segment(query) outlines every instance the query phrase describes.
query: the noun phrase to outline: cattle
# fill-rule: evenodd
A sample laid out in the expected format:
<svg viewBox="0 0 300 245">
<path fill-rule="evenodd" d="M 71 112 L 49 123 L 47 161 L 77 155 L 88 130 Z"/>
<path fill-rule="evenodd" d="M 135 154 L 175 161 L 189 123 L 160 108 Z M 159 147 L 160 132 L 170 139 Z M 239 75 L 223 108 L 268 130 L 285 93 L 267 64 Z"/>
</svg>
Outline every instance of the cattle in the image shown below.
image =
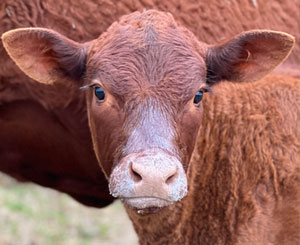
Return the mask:
<svg viewBox="0 0 300 245">
<path fill-rule="evenodd" d="M 175 21 L 171 14 L 152 10 L 127 14 L 112 25 L 96 39 L 85 43 L 76 42 L 53 30 L 42 28 L 23 28 L 10 31 L 2 36 L 4 46 L 10 56 L 25 74 L 43 85 L 44 91 L 56 85 L 62 89 L 60 100 L 66 99 L 66 109 L 77 98 L 77 113 L 88 113 L 82 121 L 89 125 L 94 151 L 100 166 L 109 183 L 111 195 L 122 200 L 142 244 L 297 244 L 299 240 L 299 154 L 298 123 L 299 117 L 299 79 L 274 75 L 265 77 L 288 56 L 295 42 L 291 35 L 281 32 L 265 30 L 246 31 L 218 44 L 210 45 L 200 41 L 189 31 Z M 65 130 L 79 136 L 87 131 L 87 125 L 83 129 L 76 127 Z M 43 120 L 36 114 L 35 120 L 39 121 L 41 133 L 47 134 L 47 128 L 43 128 Z M 53 95 L 56 91 L 45 95 L 40 89 L 41 97 Z M 79 123 L 71 120 L 70 125 Z"/>
<path fill-rule="evenodd" d="M 112 202 L 113 198 L 109 194 L 105 177 L 99 169 L 97 160 L 93 150 L 82 94 L 79 94 L 76 87 L 58 83 L 50 87 L 43 84 L 38 84 L 24 74 L 20 70 L 8 56 L 1 42 L 0 48 L 0 170 L 21 181 L 31 181 L 67 193 L 83 204 L 96 207 L 103 207 Z M 237 1 L 233 0 L 220 1 L 216 0 L 206 1 L 145 1 L 140 0 L 126 1 L 97 0 L 93 1 L 61 1 L 45 0 L 41 1 L 5 0 L 0 3 L 0 34 L 15 28 L 26 27 L 45 27 L 53 29 L 78 42 L 85 42 L 95 39 L 109 27 L 119 17 L 137 10 L 149 9 L 154 8 L 172 13 L 176 20 L 188 27 L 199 39 L 208 43 L 215 43 L 226 39 L 246 30 L 264 28 L 288 32 L 296 37 L 296 45 L 291 54 L 275 73 L 287 73 L 299 78 L 299 69 L 292 68 L 299 65 L 299 6 L 299 1 L 287 1 L 283 2 L 279 0 L 264 2 L 241 0 Z"/>
</svg>

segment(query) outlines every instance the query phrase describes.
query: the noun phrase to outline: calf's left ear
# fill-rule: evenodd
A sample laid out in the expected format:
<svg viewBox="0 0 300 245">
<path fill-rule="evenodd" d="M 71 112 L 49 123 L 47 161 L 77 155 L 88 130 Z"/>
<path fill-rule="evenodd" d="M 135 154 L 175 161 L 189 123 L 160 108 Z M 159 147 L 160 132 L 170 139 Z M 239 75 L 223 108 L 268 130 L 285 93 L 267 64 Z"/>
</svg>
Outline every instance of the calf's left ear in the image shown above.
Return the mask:
<svg viewBox="0 0 300 245">
<path fill-rule="evenodd" d="M 51 84 L 54 82 L 67 79 L 72 80 L 79 80 L 85 71 L 86 61 L 86 45 L 75 42 L 54 31 L 43 28 L 22 28 L 6 32 L 2 36 L 3 44 L 9 55 L 26 75 L 39 82 L 47 84 Z"/>
<path fill-rule="evenodd" d="M 207 71 L 207 83 L 211 85 L 221 80 L 238 81 L 242 82 L 245 81 L 254 81 L 261 78 L 273 70 L 278 65 L 285 60 L 291 51 L 295 42 L 293 36 L 282 32 L 259 30 L 251 31 L 244 32 L 232 39 L 224 43 L 214 46 L 210 46 L 207 51 L 206 57 Z"/>
</svg>

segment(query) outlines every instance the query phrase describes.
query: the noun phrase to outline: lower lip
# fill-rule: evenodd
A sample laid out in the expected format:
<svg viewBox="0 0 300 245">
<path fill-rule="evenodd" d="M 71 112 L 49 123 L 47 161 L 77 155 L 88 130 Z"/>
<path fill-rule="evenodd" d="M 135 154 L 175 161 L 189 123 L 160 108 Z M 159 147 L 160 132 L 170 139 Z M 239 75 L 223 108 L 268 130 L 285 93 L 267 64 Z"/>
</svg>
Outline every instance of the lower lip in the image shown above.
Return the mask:
<svg viewBox="0 0 300 245">
<path fill-rule="evenodd" d="M 154 197 L 131 197 L 129 198 L 121 198 L 122 201 L 131 208 L 134 209 L 139 210 L 159 210 L 164 207 L 168 206 L 172 204 L 172 202 L 167 200 Z M 140 213 L 144 213 L 141 211 L 140 211 Z"/>
</svg>

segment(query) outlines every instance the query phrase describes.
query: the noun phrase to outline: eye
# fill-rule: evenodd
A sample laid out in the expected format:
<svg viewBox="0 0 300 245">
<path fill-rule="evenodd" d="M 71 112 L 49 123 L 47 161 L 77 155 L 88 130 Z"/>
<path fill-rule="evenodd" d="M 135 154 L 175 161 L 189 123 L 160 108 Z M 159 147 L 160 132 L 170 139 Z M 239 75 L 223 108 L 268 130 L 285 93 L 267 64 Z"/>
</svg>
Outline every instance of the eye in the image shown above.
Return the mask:
<svg viewBox="0 0 300 245">
<path fill-rule="evenodd" d="M 196 105 L 198 105 L 202 99 L 203 95 L 203 91 L 198 91 L 195 96 L 194 99 L 193 103 Z"/>
<path fill-rule="evenodd" d="M 105 93 L 103 89 L 100 87 L 95 87 L 94 94 L 95 92 L 95 95 L 99 101 L 104 101 L 105 97 Z"/>
</svg>

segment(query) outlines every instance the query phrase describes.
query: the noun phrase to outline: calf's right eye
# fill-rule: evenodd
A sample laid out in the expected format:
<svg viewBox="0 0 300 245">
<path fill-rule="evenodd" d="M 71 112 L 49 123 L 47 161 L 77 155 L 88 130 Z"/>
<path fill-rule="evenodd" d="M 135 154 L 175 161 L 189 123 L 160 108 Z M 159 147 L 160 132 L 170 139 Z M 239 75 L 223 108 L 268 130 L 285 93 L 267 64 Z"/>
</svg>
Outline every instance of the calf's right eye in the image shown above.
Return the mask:
<svg viewBox="0 0 300 245">
<path fill-rule="evenodd" d="M 100 102 L 104 101 L 105 97 L 105 93 L 103 89 L 100 87 L 96 87 L 94 91 L 95 95 Z"/>
</svg>

